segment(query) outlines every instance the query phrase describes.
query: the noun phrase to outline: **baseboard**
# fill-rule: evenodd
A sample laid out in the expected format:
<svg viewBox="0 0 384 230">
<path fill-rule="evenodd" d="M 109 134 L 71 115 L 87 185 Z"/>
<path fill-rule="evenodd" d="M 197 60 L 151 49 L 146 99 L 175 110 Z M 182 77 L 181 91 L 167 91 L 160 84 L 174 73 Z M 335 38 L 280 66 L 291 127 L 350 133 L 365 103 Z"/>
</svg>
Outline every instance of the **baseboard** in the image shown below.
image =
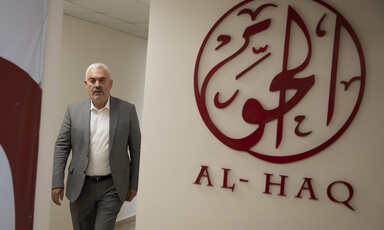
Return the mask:
<svg viewBox="0 0 384 230">
<path fill-rule="evenodd" d="M 131 223 L 136 221 L 136 215 L 133 216 L 121 219 L 116 222 L 115 227 L 117 227 L 127 224 Z"/>
</svg>

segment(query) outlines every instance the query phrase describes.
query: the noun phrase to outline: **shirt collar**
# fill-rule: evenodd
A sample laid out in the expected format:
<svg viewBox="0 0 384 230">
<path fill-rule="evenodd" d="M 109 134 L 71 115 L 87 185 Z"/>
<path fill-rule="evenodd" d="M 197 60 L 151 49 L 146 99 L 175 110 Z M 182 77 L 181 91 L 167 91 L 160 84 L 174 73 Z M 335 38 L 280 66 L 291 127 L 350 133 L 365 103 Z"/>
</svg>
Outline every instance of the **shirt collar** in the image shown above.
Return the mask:
<svg viewBox="0 0 384 230">
<path fill-rule="evenodd" d="M 94 105 L 92 101 L 92 99 L 90 99 L 91 101 L 91 106 L 90 110 L 95 110 L 93 109 L 97 110 L 101 110 L 106 109 L 110 110 L 110 97 L 109 95 L 107 102 L 103 108 L 99 109 L 97 109 Z"/>
</svg>

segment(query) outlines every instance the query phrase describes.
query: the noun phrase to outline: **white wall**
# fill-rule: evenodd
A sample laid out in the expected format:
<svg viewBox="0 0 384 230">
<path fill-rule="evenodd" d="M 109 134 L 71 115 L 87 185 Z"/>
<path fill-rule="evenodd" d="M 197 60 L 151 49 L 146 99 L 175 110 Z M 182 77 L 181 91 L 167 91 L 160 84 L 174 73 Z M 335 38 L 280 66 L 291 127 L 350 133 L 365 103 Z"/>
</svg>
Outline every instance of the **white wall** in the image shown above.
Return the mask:
<svg viewBox="0 0 384 230">
<path fill-rule="evenodd" d="M 62 16 L 63 8 L 63 1 L 50 0 L 48 4 L 48 13 L 44 68 L 44 73 L 42 85 L 43 92 L 42 97 L 42 105 L 39 140 L 39 154 L 37 168 L 34 219 L 34 224 L 33 229 L 46 230 L 53 229 L 49 227 L 50 208 L 51 202 L 51 177 L 53 157 L 52 151 L 53 149 L 52 145 L 55 140 L 56 130 L 53 128 L 56 124 L 57 120 L 54 112 L 56 109 L 56 103 L 58 84 L 58 70 L 60 58 Z"/>
<path fill-rule="evenodd" d="M 60 65 L 58 69 L 59 74 L 57 91 L 56 110 L 51 111 L 51 116 L 54 116 L 56 120 L 54 129 L 56 138 L 67 105 L 88 97 L 88 95 L 84 87 L 85 71 L 90 64 L 96 62 L 101 62 L 106 64 L 110 67 L 114 83 L 110 94 L 136 104 L 140 122 L 142 117 L 145 66 L 147 41 L 145 40 L 90 23 L 68 16 L 64 15 L 63 24 Z M 51 202 L 51 208 L 50 229 L 67 229 L 71 228 L 71 221 L 68 201 L 65 199 L 64 203 L 60 208 Z M 136 199 L 131 203 L 125 203 L 118 217 L 118 220 L 136 215 Z M 54 142 L 50 143 L 53 152 Z"/>
<path fill-rule="evenodd" d="M 347 19 L 355 30 L 362 44 L 365 56 L 367 79 L 363 101 L 356 117 L 352 124 L 342 136 L 332 145 L 315 156 L 294 163 L 284 164 L 267 163 L 243 152 L 232 150 L 217 140 L 207 128 L 202 120 L 196 105 L 193 84 L 194 69 L 197 55 L 204 38 L 215 22 L 226 12 L 241 1 L 225 0 L 198 0 L 194 1 L 180 0 L 151 0 L 151 8 L 144 107 L 142 155 L 140 179 L 140 195 L 138 199 L 137 230 L 149 230 L 158 229 L 177 230 L 214 229 L 229 230 L 236 229 L 240 230 L 255 229 L 271 230 L 280 229 L 316 230 L 329 229 L 342 230 L 363 229 L 378 230 L 384 228 L 383 214 L 384 202 L 381 197 L 384 192 L 383 175 L 384 149 L 382 137 L 384 110 L 382 104 L 384 98 L 382 64 L 384 57 L 384 31 L 381 24 L 384 20 L 384 3 L 380 0 L 341 0 L 327 1 Z M 354 196 L 350 202 L 356 211 L 350 210 L 343 205 L 331 201 L 327 195 L 328 184 L 338 180 L 346 181 L 354 187 Z M 275 187 L 272 195 L 263 194 L 266 180 L 264 173 L 273 173 L 275 182 L 279 179 L 278 175 L 287 175 L 286 197 L 278 196 Z M 295 198 L 303 182 L 303 177 L 313 178 L 313 184 L 318 200 L 308 200 L 308 194 L 301 199 Z M 200 165 L 208 165 L 213 187 L 206 186 L 206 178 L 200 186 L 194 183 L 200 170 Z M 237 182 L 235 191 L 221 188 L 223 181 L 223 168 L 230 168 L 229 183 Z M 242 184 L 237 180 L 242 177 L 247 177 L 251 182 Z M 339 191 L 343 195 L 341 199 L 345 198 L 345 191 Z M 292 4 L 300 4 L 304 2 L 299 0 Z M 317 104 L 313 103 L 312 108 L 316 109 Z"/>
</svg>

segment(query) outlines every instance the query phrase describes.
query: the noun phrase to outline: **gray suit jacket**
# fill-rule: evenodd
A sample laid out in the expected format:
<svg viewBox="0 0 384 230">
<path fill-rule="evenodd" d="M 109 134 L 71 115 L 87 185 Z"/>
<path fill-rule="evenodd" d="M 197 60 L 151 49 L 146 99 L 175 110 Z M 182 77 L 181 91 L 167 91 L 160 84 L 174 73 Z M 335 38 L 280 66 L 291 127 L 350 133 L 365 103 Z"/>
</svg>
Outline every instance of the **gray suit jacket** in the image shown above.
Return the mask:
<svg viewBox="0 0 384 230">
<path fill-rule="evenodd" d="M 66 191 L 66 196 L 72 203 L 78 198 L 83 187 L 88 161 L 88 157 L 90 149 L 90 118 L 91 98 L 67 106 L 66 112 L 55 146 L 52 184 L 52 188 L 64 187 L 64 172 L 67 161 L 72 149 L 72 160 L 68 167 L 68 175 Z M 130 103 L 110 96 L 110 131 L 109 135 L 110 165 L 115 186 L 121 201 L 125 201 L 129 189 L 138 189 L 138 182 L 141 136 L 136 110 L 134 105 Z"/>
</svg>

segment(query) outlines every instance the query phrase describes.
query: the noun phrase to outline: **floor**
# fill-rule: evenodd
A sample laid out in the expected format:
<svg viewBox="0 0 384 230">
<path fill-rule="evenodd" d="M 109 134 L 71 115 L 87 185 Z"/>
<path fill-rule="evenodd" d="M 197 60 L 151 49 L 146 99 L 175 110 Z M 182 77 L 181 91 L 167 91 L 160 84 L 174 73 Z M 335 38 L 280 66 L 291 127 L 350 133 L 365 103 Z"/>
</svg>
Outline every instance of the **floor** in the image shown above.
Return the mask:
<svg viewBox="0 0 384 230">
<path fill-rule="evenodd" d="M 135 230 L 135 220 L 134 222 L 126 223 L 121 225 L 117 225 L 115 226 L 115 230 Z"/>
</svg>

